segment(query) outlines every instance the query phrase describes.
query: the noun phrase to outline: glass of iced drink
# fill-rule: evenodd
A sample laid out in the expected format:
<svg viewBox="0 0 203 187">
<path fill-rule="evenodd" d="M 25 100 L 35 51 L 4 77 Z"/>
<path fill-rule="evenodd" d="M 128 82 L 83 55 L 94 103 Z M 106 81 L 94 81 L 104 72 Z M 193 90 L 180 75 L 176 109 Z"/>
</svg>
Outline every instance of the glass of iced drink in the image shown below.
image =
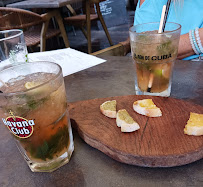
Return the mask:
<svg viewBox="0 0 203 187">
<path fill-rule="evenodd" d="M 19 63 L 28 62 L 28 54 L 26 44 L 24 39 L 24 35 L 22 30 L 16 29 L 12 29 L 14 30 L 8 30 L 0 31 L 0 70 L 4 69 L 11 66 L 19 64 Z"/>
<path fill-rule="evenodd" d="M 47 62 L 33 62 L 14 66 L 0 71 L 0 119 L 1 125 L 4 125 L 10 132 L 16 141 L 18 148 L 24 157 L 28 165 L 33 172 L 50 172 L 69 162 L 72 153 L 74 149 L 74 146 L 71 126 L 67 109 L 67 102 L 63 76 L 61 67 L 55 63 Z"/>
<path fill-rule="evenodd" d="M 163 96 L 167 97 L 170 96 L 171 88 L 171 83 L 173 67 L 174 62 L 177 56 L 181 28 L 180 24 L 167 22 L 164 33 L 158 33 L 159 23 L 156 23 L 150 23 L 142 24 L 131 27 L 129 32 L 130 36 L 131 49 L 134 66 L 136 74 L 135 77 L 135 89 L 137 95 L 146 95 Z"/>
</svg>

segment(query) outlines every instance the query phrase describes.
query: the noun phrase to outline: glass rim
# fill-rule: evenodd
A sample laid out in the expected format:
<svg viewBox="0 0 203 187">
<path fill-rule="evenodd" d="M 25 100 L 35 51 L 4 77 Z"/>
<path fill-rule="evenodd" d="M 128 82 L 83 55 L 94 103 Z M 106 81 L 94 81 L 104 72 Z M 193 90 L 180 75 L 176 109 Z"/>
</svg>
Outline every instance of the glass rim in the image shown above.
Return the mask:
<svg viewBox="0 0 203 187">
<path fill-rule="evenodd" d="M 130 27 L 129 32 L 138 34 L 142 35 L 145 33 L 137 33 L 136 31 L 132 31 L 133 28 L 143 25 L 147 25 L 152 24 L 150 25 L 155 24 L 160 24 L 160 22 L 150 22 L 148 23 L 144 23 L 136 25 L 132 25 L 134 26 Z M 181 29 L 181 25 L 179 23 L 171 22 L 166 22 L 166 26 L 168 24 L 173 24 L 178 26 L 178 28 L 171 31 L 167 31 L 167 32 L 167 34 L 171 33 L 175 32 Z M 163 33 L 146 33 L 149 35 L 158 35 L 156 34 L 162 35 L 166 34 L 165 32 L 161 32 Z"/>
<path fill-rule="evenodd" d="M 0 33 L 4 33 L 3 34 L 11 32 L 18 31 L 19 33 L 13 35 L 5 38 L 0 38 L 0 42 L 3 41 L 12 39 L 17 37 L 21 35 L 22 33 L 23 35 L 23 31 L 19 29 L 12 29 L 10 30 L 6 30 L 0 31 Z"/>
<path fill-rule="evenodd" d="M 62 70 L 61 66 L 54 62 L 46 61 L 33 61 L 35 62 L 21 63 L 20 64 L 4 69 L 0 71 L 0 75 L 3 72 L 8 71 L 15 68 L 26 66 L 30 64 L 39 63 L 53 64 L 57 66 L 59 69 L 58 73 L 56 74 L 54 74 L 54 75 L 51 79 L 47 80 L 41 84 L 38 85 L 31 88 L 27 89 L 24 91 L 11 92 L 7 93 L 0 93 L 0 96 L 8 96 L 19 95 L 24 94 L 31 90 L 33 90 L 37 88 L 41 87 L 49 83 L 50 81 L 55 80 L 57 79 L 62 72 Z M 5 83 L 4 82 L 0 80 L 1 83 Z"/>
</svg>

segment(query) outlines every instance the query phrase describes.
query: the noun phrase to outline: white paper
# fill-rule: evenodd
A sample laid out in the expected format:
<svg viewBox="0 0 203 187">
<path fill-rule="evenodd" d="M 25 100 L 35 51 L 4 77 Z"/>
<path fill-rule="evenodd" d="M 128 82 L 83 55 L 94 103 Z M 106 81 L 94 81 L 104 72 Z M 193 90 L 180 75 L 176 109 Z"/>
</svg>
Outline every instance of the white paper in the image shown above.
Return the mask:
<svg viewBox="0 0 203 187">
<path fill-rule="evenodd" d="M 61 49 L 50 51 L 43 52 L 29 53 L 28 56 L 30 62 L 35 61 L 47 61 L 54 62 L 58 64 L 62 67 L 63 74 L 64 78 L 66 76 L 85 69 L 89 68 L 102 63 L 106 61 L 106 60 L 78 51 L 70 48 L 64 48 L 66 49 Z"/>
</svg>

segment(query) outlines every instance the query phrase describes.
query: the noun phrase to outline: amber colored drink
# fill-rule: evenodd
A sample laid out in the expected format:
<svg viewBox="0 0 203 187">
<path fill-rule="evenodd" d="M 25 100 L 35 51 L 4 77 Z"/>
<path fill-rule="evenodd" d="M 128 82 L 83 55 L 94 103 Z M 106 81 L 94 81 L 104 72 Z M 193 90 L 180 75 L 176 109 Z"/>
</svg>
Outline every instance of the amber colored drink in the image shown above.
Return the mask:
<svg viewBox="0 0 203 187">
<path fill-rule="evenodd" d="M 134 66 L 136 74 L 135 79 L 135 86 L 136 94 L 141 95 L 147 95 L 168 96 L 170 95 L 171 87 L 171 80 L 174 62 L 177 56 L 178 50 L 178 46 L 180 34 L 180 25 L 173 23 L 168 23 L 168 27 L 166 27 L 167 30 L 163 33 L 160 34 L 156 29 L 159 24 L 157 23 L 150 23 L 148 24 L 138 25 L 131 28 L 130 31 L 130 36 L 132 56 L 134 62 Z"/>
<path fill-rule="evenodd" d="M 74 148 L 73 144 L 72 131 L 67 109 L 67 104 L 65 88 L 61 69 L 56 64 L 45 62 L 39 62 L 37 63 L 30 63 L 26 65 L 18 66 L 4 70 L 5 71 L 0 72 L 0 79 L 4 75 L 15 71 L 19 72 L 18 76 L 12 78 L 6 81 L 7 82 L 2 81 L 1 91 L 3 92 L 0 96 L 0 116 L 4 124 L 9 130 L 17 142 L 18 147 L 32 171 L 44 171 L 49 172 L 54 170 L 67 163 L 69 160 Z M 54 69 L 49 72 L 43 72 L 43 68 L 46 68 L 46 65 L 50 67 L 46 69 Z M 20 70 L 24 66 L 25 75 L 20 74 Z M 42 66 L 40 72 L 39 69 L 40 65 Z M 33 70 L 37 69 L 37 71 Z"/>
</svg>

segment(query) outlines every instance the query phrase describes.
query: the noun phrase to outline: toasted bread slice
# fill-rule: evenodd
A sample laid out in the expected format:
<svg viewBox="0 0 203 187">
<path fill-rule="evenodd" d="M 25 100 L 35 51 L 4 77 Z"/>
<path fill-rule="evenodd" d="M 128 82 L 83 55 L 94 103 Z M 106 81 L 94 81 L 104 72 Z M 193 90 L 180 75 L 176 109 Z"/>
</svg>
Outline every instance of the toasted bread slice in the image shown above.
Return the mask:
<svg viewBox="0 0 203 187">
<path fill-rule="evenodd" d="M 118 127 L 121 127 L 121 131 L 124 132 L 132 132 L 137 130 L 141 128 L 140 127 L 137 122 L 134 121 L 134 120 L 125 109 L 121 109 L 123 110 L 120 110 L 117 112 L 116 123 Z"/>
<path fill-rule="evenodd" d="M 107 101 L 100 105 L 100 109 L 101 113 L 110 118 L 116 118 L 116 100 L 111 100 L 113 101 Z"/>
<path fill-rule="evenodd" d="M 184 133 L 188 135 L 192 135 L 197 136 L 203 135 L 203 114 L 192 113 L 191 111 L 190 116 L 189 120 L 188 120 L 186 125 L 184 129 Z"/>
<path fill-rule="evenodd" d="M 159 108 L 153 103 L 152 99 L 145 99 L 136 101 L 133 103 L 133 107 L 134 111 L 140 114 L 150 117 L 157 117 L 162 116 L 162 112 L 161 112 L 160 108 Z"/>
</svg>

